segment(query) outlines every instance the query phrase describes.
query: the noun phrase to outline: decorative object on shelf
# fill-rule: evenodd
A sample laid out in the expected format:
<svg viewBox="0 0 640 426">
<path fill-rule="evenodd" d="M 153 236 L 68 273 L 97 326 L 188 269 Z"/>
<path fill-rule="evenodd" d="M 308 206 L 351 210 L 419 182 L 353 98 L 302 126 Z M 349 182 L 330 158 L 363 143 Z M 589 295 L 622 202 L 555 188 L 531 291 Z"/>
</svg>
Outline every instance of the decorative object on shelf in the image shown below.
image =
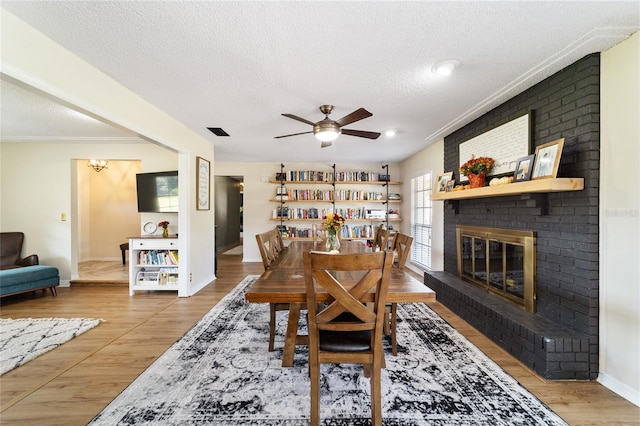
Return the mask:
<svg viewBox="0 0 640 426">
<path fill-rule="evenodd" d="M 514 176 L 505 176 L 498 178 L 494 178 L 489 182 L 489 186 L 495 186 L 513 183 L 514 179 Z"/>
<path fill-rule="evenodd" d="M 527 181 L 530 180 L 532 174 L 535 155 L 536 154 L 532 154 L 525 157 L 519 158 L 517 162 L 513 177 L 515 182 Z"/>
<path fill-rule="evenodd" d="M 155 233 L 157 229 L 157 226 L 152 222 L 148 222 L 144 224 L 143 228 L 144 232 L 150 235 Z"/>
<path fill-rule="evenodd" d="M 196 161 L 197 168 L 196 173 L 196 182 L 197 186 L 196 190 L 197 200 L 197 210 L 210 210 L 210 162 L 203 158 L 197 156 Z"/>
<path fill-rule="evenodd" d="M 509 122 L 489 130 L 458 145 L 459 162 L 460 166 L 473 155 L 480 157 L 488 157 L 495 160 L 494 166 L 488 175 L 501 176 L 508 173 L 512 175 L 517 159 L 532 153 L 532 139 L 531 130 L 533 126 L 535 112 L 533 110 Z"/>
<path fill-rule="evenodd" d="M 162 237 L 164 238 L 168 238 L 169 235 L 168 230 L 168 225 L 171 224 L 167 221 L 162 221 L 158 223 L 158 226 L 163 228 L 162 233 Z"/>
<path fill-rule="evenodd" d="M 562 138 L 536 147 L 535 154 L 535 163 L 531 179 L 550 178 L 556 178 L 560 159 L 564 142 L 564 138 Z"/>
<path fill-rule="evenodd" d="M 97 172 L 99 172 L 107 168 L 108 160 L 102 160 L 92 159 L 88 161 L 88 167 L 94 168 L 93 169 Z"/>
<path fill-rule="evenodd" d="M 434 189 L 434 193 L 445 192 L 446 192 L 448 182 L 452 180 L 453 178 L 453 172 L 448 172 L 437 175 L 436 184 L 433 189 Z"/>
<path fill-rule="evenodd" d="M 473 154 L 471 158 L 460 167 L 460 172 L 469 179 L 471 188 L 475 188 L 484 187 L 485 185 L 487 173 L 489 173 L 494 166 L 495 160 L 488 157 L 481 157 L 475 158 Z"/>
<path fill-rule="evenodd" d="M 485 186 L 486 182 L 486 176 L 487 174 L 488 173 L 484 172 L 479 174 L 469 173 L 466 175 L 468 178 L 470 183 L 470 187 L 473 188 L 480 188 Z"/>
<path fill-rule="evenodd" d="M 341 229 L 345 222 L 345 220 L 343 216 L 337 213 L 330 213 L 323 217 L 324 225 L 327 231 L 327 236 L 326 245 L 327 251 L 332 252 L 338 252 L 340 247 L 340 243 L 338 233 Z"/>
</svg>

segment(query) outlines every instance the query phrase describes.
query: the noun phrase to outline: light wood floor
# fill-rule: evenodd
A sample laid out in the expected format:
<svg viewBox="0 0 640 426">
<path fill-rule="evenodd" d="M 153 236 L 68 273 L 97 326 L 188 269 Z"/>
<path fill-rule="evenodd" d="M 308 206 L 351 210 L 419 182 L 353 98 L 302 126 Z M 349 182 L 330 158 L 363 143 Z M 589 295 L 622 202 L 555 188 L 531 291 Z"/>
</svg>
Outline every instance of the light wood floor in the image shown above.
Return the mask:
<svg viewBox="0 0 640 426">
<path fill-rule="evenodd" d="M 262 263 L 242 263 L 241 256 L 226 255 L 219 258 L 218 279 L 192 298 L 177 298 L 174 292 L 141 293 L 129 298 L 127 286 L 106 284 L 75 286 L 59 289 L 56 298 L 47 293 L 38 292 L 35 297 L 24 295 L 3 299 L 1 303 L 1 318 L 34 317 L 81 317 L 101 318 L 107 321 L 86 333 L 0 377 L 0 423 L 8 425 L 85 425 L 174 342 L 178 339 L 247 274 L 261 274 Z M 441 305 L 436 302 L 431 305 L 438 313 L 533 393 L 572 425 L 640 425 L 640 409 L 595 382 L 549 382 L 541 379 Z"/>
</svg>

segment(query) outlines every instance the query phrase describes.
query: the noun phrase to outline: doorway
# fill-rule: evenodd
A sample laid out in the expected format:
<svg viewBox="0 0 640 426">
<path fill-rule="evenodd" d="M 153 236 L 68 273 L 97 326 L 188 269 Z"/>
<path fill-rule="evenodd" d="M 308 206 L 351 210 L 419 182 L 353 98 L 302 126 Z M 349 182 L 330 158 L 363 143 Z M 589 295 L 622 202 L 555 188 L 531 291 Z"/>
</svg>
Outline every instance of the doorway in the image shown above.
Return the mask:
<svg viewBox="0 0 640 426">
<path fill-rule="evenodd" d="M 243 244 L 243 198 L 244 180 L 243 176 L 214 176 L 216 239 L 216 252 L 219 254 L 234 248 L 241 253 L 241 249 L 236 249 Z"/>
<path fill-rule="evenodd" d="M 141 170 L 140 160 L 109 161 L 106 168 L 99 172 L 87 166 L 88 160 L 75 160 L 76 178 L 76 206 L 73 241 L 75 246 L 75 261 L 78 280 L 85 281 L 105 281 L 121 283 L 128 283 L 128 262 L 123 265 L 120 245 L 127 242 L 129 237 L 140 234 L 140 215 L 137 210 L 136 176 Z"/>
</svg>

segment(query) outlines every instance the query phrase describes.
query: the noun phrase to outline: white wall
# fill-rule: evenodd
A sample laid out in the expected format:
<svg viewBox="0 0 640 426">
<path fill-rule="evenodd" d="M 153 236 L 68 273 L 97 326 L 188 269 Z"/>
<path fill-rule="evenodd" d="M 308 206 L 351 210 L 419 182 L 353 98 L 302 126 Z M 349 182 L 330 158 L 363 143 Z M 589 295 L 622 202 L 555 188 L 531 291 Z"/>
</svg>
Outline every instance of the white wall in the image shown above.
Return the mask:
<svg viewBox="0 0 640 426">
<path fill-rule="evenodd" d="M 268 200 L 275 198 L 276 185 L 267 181 L 275 179 L 275 173 L 280 172 L 280 163 L 264 163 L 260 162 L 242 163 L 225 162 L 214 164 L 215 176 L 244 176 L 243 219 L 243 262 L 262 262 L 255 239 L 255 235 L 278 225 L 279 221 L 270 220 L 272 210 L 279 205 Z M 336 171 L 349 171 L 384 172 L 380 163 L 336 163 Z M 285 170 L 302 170 L 331 171 L 332 164 L 320 163 L 285 163 Z M 400 173 L 398 164 L 391 163 L 388 168 L 392 180 L 399 180 Z M 301 222 L 295 222 L 302 227 L 309 226 Z M 405 214 L 401 207 L 400 214 L 402 218 Z M 407 185 L 403 182 L 402 189 Z M 314 205 L 320 208 L 321 204 Z M 345 184 L 345 189 L 349 189 Z"/>
<path fill-rule="evenodd" d="M 403 204 L 401 208 L 403 212 L 404 219 L 401 226 L 402 232 L 410 235 L 411 216 L 410 218 L 411 208 L 410 202 L 411 198 L 411 179 L 425 174 L 431 171 L 434 181 L 438 174 L 443 173 L 444 161 L 444 141 L 442 140 L 433 144 L 404 161 L 400 165 L 401 175 L 401 179 L 404 183 L 402 193 Z M 443 201 L 434 201 L 432 205 L 432 236 L 431 271 L 442 271 L 444 268 L 444 215 Z M 416 268 L 409 265 L 412 269 Z"/>
<path fill-rule="evenodd" d="M 112 78 L 76 56 L 3 9 L 0 15 L 0 26 L 2 42 L 2 78 L 50 98 L 75 110 L 131 132 L 141 138 L 174 150 L 178 153 L 179 187 L 180 195 L 178 224 L 180 228 L 179 248 L 180 252 L 180 275 L 189 278 L 185 285 L 180 285 L 179 296 L 188 296 L 196 292 L 214 279 L 214 210 L 196 211 L 195 195 L 196 181 L 196 157 L 200 156 L 214 163 L 214 151 L 213 144 L 123 86 Z M 54 233 L 54 228 L 46 228 L 43 233 L 55 239 L 65 240 L 64 252 L 70 252 L 71 238 L 77 239 L 76 235 Z M 47 208 L 49 201 L 58 215 L 61 201 L 50 199 L 41 200 Z M 45 180 L 52 168 L 61 168 L 59 164 L 52 162 L 44 167 L 42 176 Z M 49 218 L 54 210 L 45 210 L 42 214 Z M 65 174 L 69 175 L 69 166 L 67 162 Z M 100 157 L 108 159 L 108 154 Z"/>
<path fill-rule="evenodd" d="M 90 256 L 90 248 L 82 249 L 79 240 L 80 228 L 90 227 L 81 218 L 86 215 L 78 212 L 78 208 L 83 208 L 83 204 L 77 202 L 76 192 L 87 192 L 87 185 L 82 185 L 78 191 L 73 190 L 78 181 L 77 168 L 87 169 L 84 159 L 89 158 L 130 159 L 140 160 L 144 170 L 176 169 L 177 165 L 177 153 L 149 143 L 110 143 L 106 144 L 90 143 L 11 143 L 1 142 L 0 147 L 0 191 L 2 202 L 0 206 L 1 231 L 20 231 L 25 233 L 25 244 L 23 254 L 39 254 L 40 263 L 58 267 L 62 283 L 66 285 L 69 280 L 77 278 L 77 262 L 80 255 L 76 250 L 83 250 L 86 256 Z M 61 221 L 61 213 L 67 214 L 67 221 Z M 83 159 L 81 164 L 76 165 L 76 159 Z M 135 232 L 134 236 L 141 234 L 139 227 Z"/>
<path fill-rule="evenodd" d="M 636 172 L 640 163 L 640 32 L 601 55 L 601 130 L 600 247 L 600 382 L 640 407 L 640 175 Z"/>
</svg>

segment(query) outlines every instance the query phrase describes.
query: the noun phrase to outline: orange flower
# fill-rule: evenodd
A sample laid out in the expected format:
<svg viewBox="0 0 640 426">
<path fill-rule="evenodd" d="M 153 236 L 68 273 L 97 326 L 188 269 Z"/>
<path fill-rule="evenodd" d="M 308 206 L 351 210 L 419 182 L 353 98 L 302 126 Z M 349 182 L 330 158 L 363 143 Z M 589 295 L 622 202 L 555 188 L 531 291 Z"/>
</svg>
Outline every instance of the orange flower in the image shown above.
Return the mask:
<svg viewBox="0 0 640 426">
<path fill-rule="evenodd" d="M 489 157 L 482 157 L 474 158 L 474 155 L 472 155 L 471 159 L 462 165 L 459 170 L 465 177 L 470 173 L 476 174 L 480 174 L 484 172 L 490 172 L 494 165 L 495 160 Z"/>
</svg>

